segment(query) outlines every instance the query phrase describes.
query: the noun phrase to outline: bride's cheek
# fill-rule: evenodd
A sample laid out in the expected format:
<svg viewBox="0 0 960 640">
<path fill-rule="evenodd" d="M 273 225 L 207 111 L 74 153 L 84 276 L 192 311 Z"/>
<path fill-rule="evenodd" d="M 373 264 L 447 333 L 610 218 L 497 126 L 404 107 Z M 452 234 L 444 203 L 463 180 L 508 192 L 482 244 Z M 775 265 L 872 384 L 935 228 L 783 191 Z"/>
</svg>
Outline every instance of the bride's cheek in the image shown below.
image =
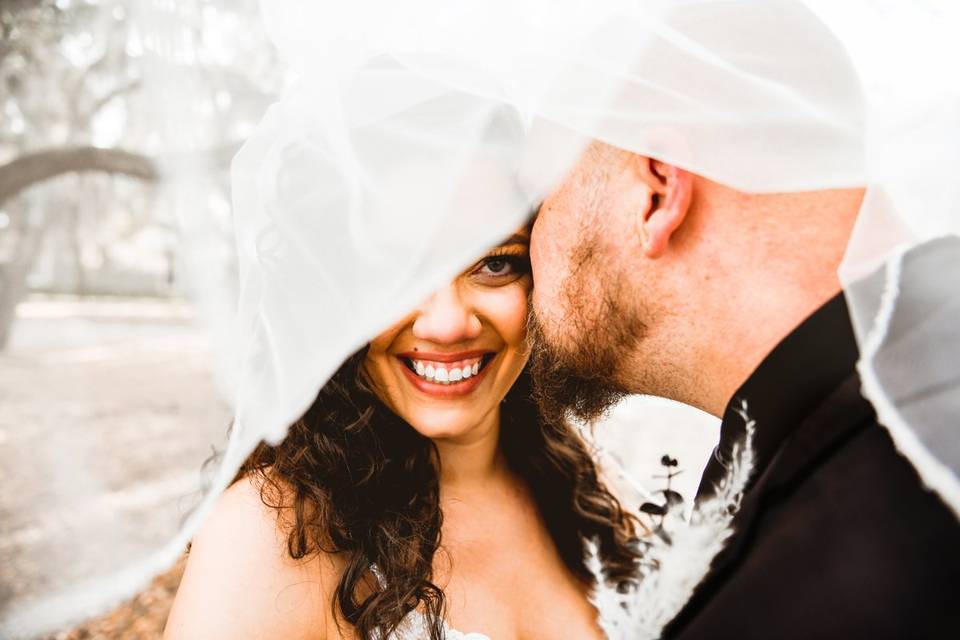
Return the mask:
<svg viewBox="0 0 960 640">
<path fill-rule="evenodd" d="M 524 343 L 526 321 L 528 313 L 528 288 L 518 282 L 498 289 L 491 293 L 485 304 L 487 316 L 492 321 L 497 332 L 505 344 L 511 347 L 516 347 Z"/>
</svg>

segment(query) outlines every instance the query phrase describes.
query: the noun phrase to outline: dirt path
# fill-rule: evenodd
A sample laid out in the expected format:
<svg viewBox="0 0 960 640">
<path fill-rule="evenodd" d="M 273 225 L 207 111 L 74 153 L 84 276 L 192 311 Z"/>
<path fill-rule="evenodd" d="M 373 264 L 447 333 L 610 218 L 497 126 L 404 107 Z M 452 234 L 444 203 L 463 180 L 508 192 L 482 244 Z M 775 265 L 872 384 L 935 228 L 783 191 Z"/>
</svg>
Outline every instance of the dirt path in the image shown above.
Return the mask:
<svg viewBox="0 0 960 640">
<path fill-rule="evenodd" d="M 77 302 L 47 299 L 23 304 L 8 351 L 0 359 L 0 618 L 29 607 L 37 595 L 62 594 L 91 577 L 104 576 L 145 556 L 171 537 L 196 498 L 201 466 L 213 447 L 222 445 L 229 415 L 212 381 L 206 343 L 185 305 L 147 301 Z"/>
</svg>

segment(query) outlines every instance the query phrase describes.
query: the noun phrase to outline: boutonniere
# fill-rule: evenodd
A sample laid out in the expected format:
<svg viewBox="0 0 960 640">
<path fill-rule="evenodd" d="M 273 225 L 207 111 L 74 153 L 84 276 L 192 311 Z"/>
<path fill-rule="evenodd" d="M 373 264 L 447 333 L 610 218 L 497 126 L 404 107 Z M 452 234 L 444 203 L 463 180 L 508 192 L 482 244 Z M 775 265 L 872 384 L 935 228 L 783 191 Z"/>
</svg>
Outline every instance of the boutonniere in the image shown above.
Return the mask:
<svg viewBox="0 0 960 640">
<path fill-rule="evenodd" d="M 684 510 L 684 498 L 671 487 L 672 480 L 679 472 L 679 462 L 667 454 L 660 460 L 666 487 L 652 493 L 637 489 L 656 498 L 639 506 L 639 513 L 648 530 L 638 541 L 642 554 L 636 581 L 625 586 L 613 586 L 605 578 L 597 544 L 587 540 L 586 562 L 596 581 L 591 600 L 599 612 L 599 624 L 610 640 L 654 640 L 660 637 L 665 626 L 679 614 L 709 571 L 713 561 L 733 532 L 731 522 L 738 510 L 754 466 L 753 441 L 755 422 L 748 417 L 746 401 L 738 411 L 745 420 L 745 436 L 733 447 L 726 473 L 713 496 L 697 502 L 692 509 Z M 615 471 L 624 479 L 630 479 L 623 469 Z"/>
</svg>

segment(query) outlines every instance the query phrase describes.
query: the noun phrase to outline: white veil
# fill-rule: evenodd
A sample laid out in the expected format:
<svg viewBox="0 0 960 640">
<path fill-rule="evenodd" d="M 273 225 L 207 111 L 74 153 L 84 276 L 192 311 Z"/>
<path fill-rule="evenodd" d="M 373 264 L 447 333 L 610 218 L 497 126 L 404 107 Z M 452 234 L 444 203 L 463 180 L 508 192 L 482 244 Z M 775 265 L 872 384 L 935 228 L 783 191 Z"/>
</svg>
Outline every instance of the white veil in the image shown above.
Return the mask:
<svg viewBox="0 0 960 640">
<path fill-rule="evenodd" d="M 773 192 L 868 186 L 868 193 L 841 273 L 861 345 L 864 387 L 903 452 L 955 511 L 960 512 L 960 445 L 942 416 L 957 414 L 956 317 L 952 279 L 940 276 L 957 261 L 956 242 L 938 244 L 939 261 L 898 257 L 928 239 L 960 232 L 960 187 L 950 174 L 960 156 L 960 84 L 950 81 L 950 60 L 958 60 L 958 11 L 946 3 L 717 0 L 450 3 L 441 1 L 332 3 L 287 0 L 262 3 L 265 20 L 276 44 L 298 74 L 298 84 L 269 114 L 234 163 L 234 203 L 242 268 L 240 385 L 237 389 L 238 461 L 261 436 L 277 441 L 342 358 L 526 217 L 592 138 L 661 159 L 746 192 Z M 886 280 L 862 279 L 893 257 Z"/>
<path fill-rule="evenodd" d="M 239 302 L 209 314 L 220 335 L 232 336 L 220 351 L 235 415 L 234 427 L 211 490 L 176 537 L 107 597 L 130 591 L 181 553 L 200 520 L 259 440 L 279 441 L 343 359 L 522 223 L 593 138 L 663 160 L 746 192 L 774 192 L 865 186 L 869 189 L 841 273 L 861 348 L 864 389 L 902 452 L 955 512 L 960 514 L 960 442 L 946 416 L 960 416 L 960 237 L 960 182 L 952 174 L 960 159 L 960 86 L 951 67 L 960 59 L 960 9 L 946 0 L 489 0 L 485 2 L 261 0 L 267 31 L 296 78 L 279 102 L 271 107 L 232 163 L 233 213 L 239 270 Z"/>
</svg>

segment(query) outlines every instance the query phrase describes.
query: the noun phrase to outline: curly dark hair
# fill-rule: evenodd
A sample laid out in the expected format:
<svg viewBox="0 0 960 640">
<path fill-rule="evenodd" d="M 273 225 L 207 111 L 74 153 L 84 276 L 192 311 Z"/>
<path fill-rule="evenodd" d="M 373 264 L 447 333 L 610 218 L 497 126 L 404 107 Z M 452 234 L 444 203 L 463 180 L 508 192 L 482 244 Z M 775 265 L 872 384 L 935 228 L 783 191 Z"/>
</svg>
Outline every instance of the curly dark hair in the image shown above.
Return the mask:
<svg viewBox="0 0 960 640">
<path fill-rule="evenodd" d="M 436 447 L 380 401 L 364 371 L 365 348 L 348 358 L 279 445 L 260 444 L 242 466 L 236 478 L 257 476 L 264 504 L 289 513 L 287 547 L 294 560 L 322 552 L 341 554 L 347 561 L 331 604 L 335 619 L 347 621 L 361 640 L 372 640 L 391 634 L 410 611 L 419 606 L 426 617 L 431 640 L 443 639 L 444 592 L 432 581 L 434 555 L 440 547 L 441 518 L 438 457 Z M 621 585 L 636 579 L 639 555 L 636 537 L 637 522 L 600 481 L 595 463 L 580 435 L 566 423 L 545 423 L 533 401 L 530 375 L 524 370 L 501 404 L 501 446 L 508 464 L 528 485 L 557 548 L 569 569 L 587 584 L 594 580 L 584 563 L 584 539 L 597 539 L 607 579 Z M 380 576 L 372 575 L 373 564 Z"/>
</svg>

